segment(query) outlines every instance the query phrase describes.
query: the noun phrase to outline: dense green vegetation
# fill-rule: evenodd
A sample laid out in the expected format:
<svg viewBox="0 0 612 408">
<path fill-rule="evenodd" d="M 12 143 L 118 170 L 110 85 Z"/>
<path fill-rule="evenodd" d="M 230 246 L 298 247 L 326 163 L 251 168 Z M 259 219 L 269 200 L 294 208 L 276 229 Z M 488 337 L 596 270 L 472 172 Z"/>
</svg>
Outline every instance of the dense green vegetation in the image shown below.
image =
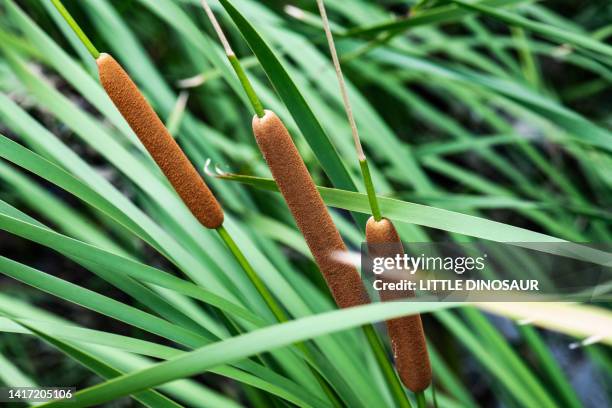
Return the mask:
<svg viewBox="0 0 612 408">
<path fill-rule="evenodd" d="M 348 407 L 394 406 L 393 390 L 359 326 L 413 313 L 423 313 L 434 375 L 435 402 L 441 407 L 485 406 L 552 407 L 608 406 L 612 366 L 609 304 L 602 303 L 462 304 L 424 302 L 384 303 L 337 311 L 319 272 L 255 144 L 251 129 L 252 105 L 224 55 L 199 0 L 64 1 L 66 6 L 99 51 L 111 53 L 133 78 L 216 195 L 225 210 L 225 227 L 291 321 L 280 324 L 218 235 L 200 225 L 177 196 L 99 84 L 95 61 L 49 0 L 7 0 L 0 3 L 0 309 L 0 382 L 10 385 L 76 385 L 81 391 L 79 405 L 96 405 L 117 397 L 116 406 L 333 406 L 329 391 Z M 610 110 L 612 73 L 612 6 L 606 2 L 538 2 L 519 0 L 384 1 L 326 0 L 354 111 L 383 215 L 393 220 L 404 242 L 492 240 L 513 243 L 561 241 L 612 243 L 612 118 Z M 211 3 L 263 105 L 275 111 L 286 123 L 348 246 L 358 250 L 370 208 L 315 1 L 224 0 Z M 590 254 L 585 247 L 576 246 L 577 255 Z M 429 404 L 434 404 L 431 387 L 425 394 Z M 383 325 L 379 334 L 389 348 Z"/>
</svg>

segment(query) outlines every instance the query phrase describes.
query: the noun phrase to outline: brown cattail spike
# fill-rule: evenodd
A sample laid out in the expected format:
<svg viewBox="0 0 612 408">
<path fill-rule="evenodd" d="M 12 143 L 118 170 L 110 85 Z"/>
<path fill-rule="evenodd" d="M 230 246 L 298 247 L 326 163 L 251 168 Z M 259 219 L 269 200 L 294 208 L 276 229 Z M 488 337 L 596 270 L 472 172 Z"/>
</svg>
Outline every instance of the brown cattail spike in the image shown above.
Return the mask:
<svg viewBox="0 0 612 408">
<path fill-rule="evenodd" d="M 424 391 L 431 384 L 432 374 L 425 337 L 420 315 L 412 315 L 386 321 L 399 376 L 406 387 L 414 392 Z M 371 257 L 394 257 L 398 254 L 403 255 L 404 251 L 398 234 L 390 220 L 384 218 L 377 222 L 372 216 L 368 221 L 366 227 L 366 239 Z M 381 301 L 390 301 L 414 296 L 414 292 L 380 291 Z"/>
<path fill-rule="evenodd" d="M 266 110 L 263 118 L 254 117 L 253 122 L 254 135 L 274 178 L 326 281 L 338 306 L 343 308 L 365 304 L 369 301 L 358 272 L 354 267 L 338 261 L 335 254 L 348 251 L 313 181 L 284 124 L 273 112 Z"/>
<path fill-rule="evenodd" d="M 97 60 L 100 80 L 108 95 L 170 182 L 183 201 L 197 219 L 207 228 L 215 229 L 221 226 L 224 220 L 223 210 L 214 196 L 176 142 L 169 133 L 157 115 L 128 75 L 112 56 L 102 53 Z"/>
</svg>

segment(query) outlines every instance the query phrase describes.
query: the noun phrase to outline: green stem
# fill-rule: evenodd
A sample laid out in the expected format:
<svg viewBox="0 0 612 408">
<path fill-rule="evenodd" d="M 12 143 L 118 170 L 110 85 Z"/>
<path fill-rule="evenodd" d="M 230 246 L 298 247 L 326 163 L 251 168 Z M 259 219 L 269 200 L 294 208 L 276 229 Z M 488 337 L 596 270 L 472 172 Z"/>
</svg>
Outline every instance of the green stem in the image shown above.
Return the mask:
<svg viewBox="0 0 612 408">
<path fill-rule="evenodd" d="M 427 405 L 425 395 L 423 391 L 422 391 L 415 393 L 415 395 L 418 408 L 427 408 Z"/>
<path fill-rule="evenodd" d="M 374 353 L 376 359 L 380 367 L 387 382 L 391 388 L 391 391 L 398 407 L 406 408 L 410 408 L 412 407 L 409 401 L 401 383 L 387 355 L 381 342 L 372 325 L 365 325 L 363 329 L 367 339 Z"/>
<path fill-rule="evenodd" d="M 51 0 L 53 4 L 64 19 L 72 29 L 83 44 L 95 60 L 100 56 L 100 53 L 82 30 L 62 3 L 61 0 Z"/>
<path fill-rule="evenodd" d="M 262 104 L 246 74 L 238 58 L 234 55 L 228 55 L 229 61 L 237 75 L 239 80 L 247 95 L 255 112 L 260 119 L 265 115 L 265 112 Z"/>
<path fill-rule="evenodd" d="M 373 216 L 376 221 L 380 221 L 382 218 L 382 216 L 377 198 L 368 164 L 367 159 L 364 158 L 359 161 L 362 174 L 371 210 Z"/>
<path fill-rule="evenodd" d="M 288 319 L 285 313 L 275 300 L 273 296 L 260 278 L 256 273 L 240 249 L 231 236 L 227 231 L 223 225 L 216 229 L 216 230 L 221 238 L 232 253 L 247 275 L 248 277 L 264 300 L 273 314 L 279 322 L 286 322 Z"/>
</svg>

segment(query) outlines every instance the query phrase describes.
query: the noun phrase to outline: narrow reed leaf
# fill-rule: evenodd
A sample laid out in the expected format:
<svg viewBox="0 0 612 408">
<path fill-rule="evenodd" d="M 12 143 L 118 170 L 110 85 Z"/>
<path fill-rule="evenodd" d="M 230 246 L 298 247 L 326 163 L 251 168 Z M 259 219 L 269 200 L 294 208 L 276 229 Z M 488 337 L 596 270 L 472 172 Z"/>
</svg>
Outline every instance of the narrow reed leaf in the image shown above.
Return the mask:
<svg viewBox="0 0 612 408">
<path fill-rule="evenodd" d="M 0 257 L 1 273 L 64 299 L 108 316 L 136 327 L 138 327 L 192 349 L 207 343 L 211 340 L 205 338 L 190 331 L 169 323 L 162 319 L 84 288 L 3 257 Z M 272 380 L 277 381 L 282 380 L 281 376 L 257 364 L 248 361 L 234 364 L 239 368 L 255 374 L 262 380 Z M 282 387 L 295 388 L 290 384 L 283 384 L 277 392 L 282 392 Z"/>
<path fill-rule="evenodd" d="M 110 238 L 99 230 L 91 219 L 86 214 L 74 211 L 70 206 L 38 184 L 31 178 L 4 162 L 0 162 L 0 178 L 13 189 L 20 192 L 24 197 L 26 204 L 51 222 L 68 235 L 119 255 L 130 257 L 130 253 L 119 243 Z"/>
<path fill-rule="evenodd" d="M 470 350 L 472 355 L 478 360 L 483 367 L 510 391 L 515 399 L 524 407 L 533 408 L 541 407 L 540 402 L 535 399 L 529 392 L 525 390 L 523 384 L 516 374 L 507 369 L 506 365 L 501 362 L 497 355 L 492 354 L 495 350 L 482 342 L 476 333 L 472 332 L 468 326 L 464 325 L 460 319 L 455 315 L 444 311 L 440 311 L 434 315 L 457 339 L 464 347 Z"/>
<path fill-rule="evenodd" d="M 230 64 L 225 63 L 222 52 L 218 52 L 216 45 L 209 36 L 205 35 L 195 23 L 190 18 L 188 12 L 182 9 L 181 3 L 171 0 L 138 0 L 142 5 L 163 20 L 180 33 L 189 44 L 206 58 L 220 73 L 235 94 L 244 101 L 246 106 L 249 102 L 242 90 L 240 84 L 233 74 Z M 94 9 L 94 15 L 98 15 L 106 11 L 107 17 L 107 22 L 115 20 L 121 28 L 122 32 L 127 33 L 125 22 L 121 20 L 117 11 L 112 11 L 112 4 L 106 3 L 96 2 L 90 6 Z M 195 5 L 201 5 L 200 0 L 189 0 Z M 164 84 L 165 91 L 170 91 L 170 88 Z M 146 89 L 149 93 L 156 92 L 152 89 Z M 119 56 L 118 48 L 115 53 Z M 100 28 L 105 27 L 101 24 Z M 151 85 L 153 89 L 153 83 Z"/>
<path fill-rule="evenodd" d="M 567 241 L 545 234 L 479 217 L 442 209 L 379 196 L 378 198 L 385 215 L 391 220 L 424 226 L 450 232 L 498 242 L 506 242 L 510 244 L 521 245 L 528 247 L 529 243 L 545 242 L 550 243 Z M 368 198 L 365 194 L 318 186 L 319 191 L 325 203 L 329 206 L 368 214 L 369 210 Z M 579 244 L 572 244 L 573 252 L 560 251 L 557 255 L 572 257 L 589 261 L 602 265 L 608 265 L 612 260 L 612 254 L 607 252 L 598 250 Z M 236 181 L 269 191 L 279 191 L 273 179 L 233 174 L 229 174 L 219 178 L 226 180 Z"/>
<path fill-rule="evenodd" d="M 123 279 L 133 278 L 146 283 L 156 285 L 173 290 L 216 307 L 229 314 L 238 318 L 244 319 L 256 325 L 263 325 L 264 321 L 253 313 L 213 293 L 165 272 L 134 260 L 117 255 L 99 248 L 62 235 L 41 226 L 37 226 L 2 213 L 0 208 L 0 229 L 17 235 L 53 249 L 66 255 L 91 264 L 102 267 L 117 274 L 124 275 Z"/>
<path fill-rule="evenodd" d="M 151 364 L 153 360 L 131 352 L 122 350 L 124 345 L 128 351 L 130 343 L 134 347 L 134 339 L 105 332 L 75 326 L 64 318 L 30 304 L 26 301 L 7 295 L 0 294 L 0 311 L 14 319 L 24 322 L 31 326 L 68 342 L 125 372 L 129 372 L 141 369 Z M 192 398 L 200 400 L 210 401 L 219 405 L 234 408 L 238 408 L 236 404 L 231 404 L 229 399 L 218 394 L 198 384 L 192 380 L 184 379 L 171 383 L 159 388 L 178 400 L 189 403 Z M 145 351 L 158 358 L 166 358 L 180 354 L 180 350 L 139 340 L 135 342 Z M 23 326 L 19 325 L 8 319 L 0 320 L 0 330 L 11 333 L 30 334 Z M 102 347 L 97 345 L 99 340 L 99 345 L 104 345 L 112 347 Z M 65 337 L 61 337 L 65 334 L 70 334 Z M 112 346 L 113 341 L 116 347 Z"/>
<path fill-rule="evenodd" d="M 392 304 L 379 303 L 320 314 L 261 329 L 207 346 L 165 362 L 156 364 L 144 370 L 123 376 L 83 390 L 77 393 L 73 402 L 56 401 L 40 405 L 45 408 L 66 406 L 79 407 L 94 405 L 177 379 L 194 375 L 215 366 L 244 358 L 263 351 L 269 351 L 296 342 L 382 320 L 386 320 L 404 315 L 457 307 L 452 303 L 402 303 Z"/>
<path fill-rule="evenodd" d="M 97 358 L 113 362 L 115 366 L 123 368 L 125 364 L 117 364 L 108 354 L 119 355 L 124 363 L 127 356 L 121 352 L 137 354 L 158 359 L 166 360 L 185 354 L 183 350 L 151 342 L 102 331 L 88 329 L 61 322 L 41 321 L 41 316 L 36 316 L 37 320 L 17 318 L 18 324 L 7 318 L 0 318 L 0 332 L 26 334 L 32 333 L 23 326 L 36 329 L 72 345 Z M 325 401 L 321 400 L 299 388 L 296 384 L 277 375 L 272 376 L 256 370 L 257 375 L 250 374 L 242 370 L 227 366 L 220 366 L 210 370 L 210 372 L 257 388 L 295 404 L 315 407 L 326 406 Z M 189 399 L 190 394 L 181 394 L 179 384 L 188 385 L 194 385 L 182 380 L 160 387 L 162 391 L 169 392 L 179 399 Z M 136 367 L 129 367 L 131 371 L 150 365 L 153 361 L 145 360 L 147 364 L 140 364 Z M 207 401 L 213 399 L 211 395 L 201 395 L 199 392 L 196 398 L 203 398 Z M 184 387 L 189 388 L 193 391 L 193 387 Z M 221 398 L 217 395 L 215 399 Z"/>
<path fill-rule="evenodd" d="M 493 345 L 496 350 L 496 357 L 505 365 L 508 372 L 513 372 L 517 377 L 521 378 L 525 389 L 531 396 L 534 401 L 538 401 L 539 405 L 543 407 L 555 408 L 556 404 L 552 396 L 546 392 L 545 386 L 523 360 L 521 359 L 513 352 L 511 344 L 498 332 L 492 323 L 488 321 L 487 317 L 473 308 L 467 307 L 460 312 L 472 329 L 478 333 L 483 344 L 487 345 Z"/>
<path fill-rule="evenodd" d="M 68 248 L 75 244 L 82 244 L 78 241 L 73 240 L 56 233 L 18 210 L 11 208 L 8 204 L 0 205 L 7 208 L 0 208 L 0 229 L 7 231 L 58 250 L 72 260 L 88 269 L 101 278 L 133 298 L 157 314 L 172 322 L 193 330 L 197 332 L 201 331 L 207 336 L 206 331 L 193 320 L 173 306 L 164 298 L 149 288 L 137 282 L 128 275 L 120 276 L 115 271 L 118 266 L 104 262 L 93 262 L 82 254 L 87 252 L 64 250 L 59 242 L 54 242 L 53 238 L 45 242 L 44 236 L 55 236 L 60 242 L 63 238 L 68 240 Z M 111 258 L 118 256 L 110 252 L 103 251 Z M 134 262 L 130 258 L 118 257 L 126 262 Z M 83 251 L 88 251 L 95 247 L 84 244 L 89 247 Z"/>
<path fill-rule="evenodd" d="M 34 21 L 15 4 L 13 0 L 6 2 L 7 11 L 24 34 L 34 45 L 38 51 L 44 50 L 45 54 L 51 56 L 43 62 L 49 63 L 57 72 L 61 72 L 66 80 L 82 94 L 98 110 L 138 147 L 142 147 L 128 125 L 109 99 L 105 97 L 104 91 L 99 85 L 98 81 L 90 76 L 88 72 L 68 55 L 49 35 L 36 25 Z M 95 67 L 95 61 L 91 64 Z"/>
<path fill-rule="evenodd" d="M 5 159 L 49 181 L 105 214 L 163 254 L 171 261 L 179 266 L 189 277 L 231 300 L 237 300 L 219 281 L 217 277 L 207 268 L 203 267 L 193 255 L 186 251 L 181 245 L 143 213 L 99 175 L 91 174 L 92 170 L 77 159 L 74 171 L 79 173 L 79 178 L 75 177 L 62 168 L 54 164 L 4 136 L 0 135 L 0 157 Z M 40 142 L 49 144 L 50 153 L 53 149 L 53 136 L 43 133 Z M 52 153 L 64 154 L 67 160 L 75 153 L 61 150 Z M 0 111 L 2 111 L 4 97 L 0 94 Z M 21 113 L 9 110 L 16 117 L 20 117 Z M 26 126 L 25 131 L 36 131 Z"/>
<path fill-rule="evenodd" d="M 130 324 L 189 347 L 196 347 L 207 343 L 207 339 L 198 334 L 170 323 L 160 318 L 87 289 L 24 265 L 4 257 L 0 257 L 1 273 L 5 275 L 69 301 L 118 320 Z"/>
<path fill-rule="evenodd" d="M 20 320 L 16 323 L 26 328 L 40 339 L 64 353 L 79 363 L 105 379 L 115 378 L 125 373 L 81 349 L 36 329 L 25 322 Z M 156 391 L 146 390 L 133 395 L 133 398 L 148 407 L 179 408 L 183 406 Z"/>
</svg>

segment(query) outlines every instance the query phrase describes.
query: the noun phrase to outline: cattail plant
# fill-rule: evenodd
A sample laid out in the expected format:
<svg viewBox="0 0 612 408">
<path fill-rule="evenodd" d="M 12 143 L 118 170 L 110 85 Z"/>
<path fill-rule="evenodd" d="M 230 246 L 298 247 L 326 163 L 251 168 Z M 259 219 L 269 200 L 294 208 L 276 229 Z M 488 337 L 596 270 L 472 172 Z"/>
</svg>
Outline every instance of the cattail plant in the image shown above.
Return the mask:
<svg viewBox="0 0 612 408">
<path fill-rule="evenodd" d="M 281 321 L 286 320 L 286 315 L 254 270 L 224 226 L 224 213 L 217 199 L 201 177 L 128 74 L 111 55 L 99 52 L 59 0 L 52 0 L 53 4 L 71 27 L 96 61 L 98 68 L 100 81 L 107 94 L 164 174 L 183 202 L 200 223 L 207 228 L 216 230 L 230 250 L 277 319 Z"/>
<path fill-rule="evenodd" d="M 200 0 L 217 34 L 229 60 L 249 98 L 255 113 L 252 123 L 255 138 L 274 179 L 290 210 L 338 306 L 344 308 L 362 305 L 370 302 L 369 298 L 356 268 L 338 259 L 337 254 L 347 252 L 347 248 L 322 199 L 285 125 L 274 112 L 263 109 L 262 105 L 218 22 L 206 0 Z M 379 338 L 372 325 L 365 325 L 364 331 L 399 406 L 408 408 L 410 404 L 384 352 Z M 367 163 L 363 154 L 362 169 L 365 175 L 370 179 Z M 376 209 L 376 214 L 381 213 L 375 200 L 371 207 Z"/>
<path fill-rule="evenodd" d="M 252 124 L 253 130 L 257 143 L 288 206 L 312 254 L 323 275 L 338 306 L 349 307 L 364 304 L 370 301 L 356 269 L 336 259 L 335 253 L 348 251 L 286 127 L 277 115 L 272 111 L 264 110 L 262 105 L 209 5 L 206 0 L 202 0 L 201 3 L 213 26 L 228 58 L 247 94 L 255 112 Z"/>
<path fill-rule="evenodd" d="M 346 113 L 350 126 L 371 209 L 373 215 L 366 224 L 366 240 L 371 256 L 382 257 L 393 257 L 404 252 L 400 238 L 392 222 L 382 217 L 376 196 L 366 157 L 362 147 L 355 119 L 351 107 L 345 82 L 323 0 L 317 0 L 318 7 L 320 12 L 334 67 L 338 81 Z M 417 394 L 417 399 L 420 406 L 424 404 L 422 392 L 431 384 L 432 374 L 422 323 L 420 315 L 412 315 L 388 321 L 387 326 L 397 370 L 402 381 L 406 387 Z M 412 293 L 399 293 L 383 291 L 380 295 L 382 301 L 395 300 L 415 295 Z"/>
<path fill-rule="evenodd" d="M 356 306 L 368 303 L 369 299 L 356 269 L 352 266 L 337 260 L 336 254 L 347 252 L 346 247 L 287 129 L 279 117 L 274 112 L 264 109 L 245 72 L 229 43 L 212 10 L 206 0 L 200 1 L 223 47 L 227 57 L 243 87 L 255 113 L 252 122 L 252 126 L 255 138 L 261 152 L 314 258 L 324 277 L 337 305 L 342 308 Z M 322 387 L 335 406 L 343 405 L 320 374 L 313 370 Z M 305 345 L 299 344 L 300 349 L 307 355 L 311 355 Z"/>
</svg>

